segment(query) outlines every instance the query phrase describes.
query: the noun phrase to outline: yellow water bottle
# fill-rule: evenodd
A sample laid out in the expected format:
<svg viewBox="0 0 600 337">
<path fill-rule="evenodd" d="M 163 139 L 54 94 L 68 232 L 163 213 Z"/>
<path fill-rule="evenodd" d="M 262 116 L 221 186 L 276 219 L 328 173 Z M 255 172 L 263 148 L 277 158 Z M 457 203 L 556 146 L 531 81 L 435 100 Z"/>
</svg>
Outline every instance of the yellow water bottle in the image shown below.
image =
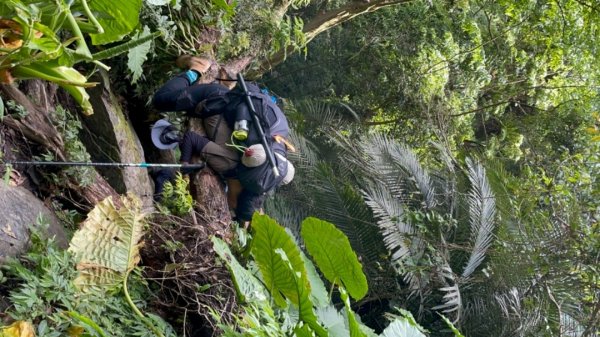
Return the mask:
<svg viewBox="0 0 600 337">
<path fill-rule="evenodd" d="M 243 141 L 247 139 L 249 130 L 248 127 L 248 121 L 246 120 L 239 120 L 234 123 L 234 126 L 233 137 L 238 140 Z"/>
</svg>

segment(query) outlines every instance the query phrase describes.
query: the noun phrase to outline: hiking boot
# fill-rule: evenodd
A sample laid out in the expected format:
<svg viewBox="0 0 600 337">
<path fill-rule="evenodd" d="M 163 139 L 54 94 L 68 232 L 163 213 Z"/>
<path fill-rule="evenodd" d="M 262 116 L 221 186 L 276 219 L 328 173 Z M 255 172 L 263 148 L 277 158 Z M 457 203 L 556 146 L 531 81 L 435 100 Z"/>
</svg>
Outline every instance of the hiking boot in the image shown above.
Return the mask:
<svg viewBox="0 0 600 337">
<path fill-rule="evenodd" d="M 184 69 L 188 69 L 195 70 L 201 74 L 205 74 L 210 68 L 212 64 L 212 61 L 206 58 L 198 57 L 190 55 L 182 55 L 177 58 L 176 63 L 177 67 Z"/>
</svg>

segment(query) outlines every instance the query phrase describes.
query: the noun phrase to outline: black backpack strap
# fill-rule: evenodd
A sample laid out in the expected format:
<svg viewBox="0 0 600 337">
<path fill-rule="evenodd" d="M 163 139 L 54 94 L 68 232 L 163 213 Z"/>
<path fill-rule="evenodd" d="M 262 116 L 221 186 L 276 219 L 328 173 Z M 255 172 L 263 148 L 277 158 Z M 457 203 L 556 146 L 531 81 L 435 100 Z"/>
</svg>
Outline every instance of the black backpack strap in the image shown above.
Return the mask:
<svg viewBox="0 0 600 337">
<path fill-rule="evenodd" d="M 209 139 L 216 139 L 216 135 L 219 130 L 219 127 L 223 119 L 223 114 L 219 114 L 219 117 L 216 124 L 215 125 L 214 132 L 213 130 L 212 138 Z"/>
</svg>

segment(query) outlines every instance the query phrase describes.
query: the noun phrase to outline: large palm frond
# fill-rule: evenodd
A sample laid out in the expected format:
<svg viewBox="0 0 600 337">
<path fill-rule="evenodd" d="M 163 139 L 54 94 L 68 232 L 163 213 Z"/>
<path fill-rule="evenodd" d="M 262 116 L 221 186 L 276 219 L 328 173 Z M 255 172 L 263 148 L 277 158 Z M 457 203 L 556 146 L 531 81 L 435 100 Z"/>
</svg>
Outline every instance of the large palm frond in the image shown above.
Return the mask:
<svg viewBox="0 0 600 337">
<path fill-rule="evenodd" d="M 339 127 L 346 122 L 344 117 L 346 109 L 342 112 L 337 108 L 323 101 L 307 99 L 309 100 L 302 100 L 295 105 L 295 109 L 302 121 L 302 123 L 306 129 L 306 133 L 312 134 L 316 134 L 320 132 L 327 132 L 330 127 Z"/>
<path fill-rule="evenodd" d="M 456 276 L 447 262 L 441 268 L 440 276 L 442 277 L 442 280 L 446 285 L 439 290 L 445 293 L 443 296 L 444 303 L 432 308 L 434 310 L 439 310 L 445 314 L 455 314 L 455 318 L 452 323 L 455 323 L 459 321 L 461 317 L 462 303 L 462 299 L 458 281 Z"/>
<path fill-rule="evenodd" d="M 504 219 L 503 223 L 510 222 L 517 222 L 513 219 L 519 215 L 514 212 L 514 207 L 511 201 L 511 193 L 508 191 L 507 186 L 514 178 L 506 169 L 504 165 L 500 160 L 494 159 L 487 159 L 484 163 L 489 184 L 495 196 L 496 208 L 499 216 Z"/>
<path fill-rule="evenodd" d="M 315 168 L 313 181 L 309 185 L 312 195 L 314 204 L 319 206 L 313 210 L 318 217 L 333 223 L 346 234 L 352 246 L 361 257 L 367 261 L 374 263 L 383 251 L 382 239 L 379 233 L 371 212 L 358 191 L 350 185 L 344 172 L 334 172 L 329 165 L 322 163 Z"/>
<path fill-rule="evenodd" d="M 293 196 L 286 198 L 279 196 L 267 199 L 265 203 L 265 213 L 287 228 L 289 228 L 295 236 L 299 236 L 301 221 L 310 215 L 307 208 L 303 207 L 299 207 L 303 202 L 299 199 L 294 200 Z"/>
<path fill-rule="evenodd" d="M 543 309 L 539 306 L 525 307 L 524 303 L 525 299 L 525 295 L 517 288 L 514 287 L 505 292 L 499 292 L 494 294 L 495 301 L 499 305 L 500 311 L 505 320 L 503 320 L 507 334 L 516 335 L 525 335 L 538 328 L 543 319 Z"/>
<path fill-rule="evenodd" d="M 295 166 L 298 171 L 312 167 L 318 162 L 317 156 L 318 158 L 316 147 L 312 142 L 301 135 L 290 129 L 290 135 L 289 133 L 290 142 L 295 146 L 295 151 L 288 151 L 288 159 L 290 159 Z"/>
<path fill-rule="evenodd" d="M 295 147 L 295 151 L 288 151 L 288 159 L 292 162 L 295 167 L 295 175 L 292 183 L 280 188 L 275 196 L 268 199 L 265 203 L 265 212 L 282 224 L 289 228 L 293 233 L 297 235 L 301 221 L 307 216 L 310 205 L 307 201 L 311 199 L 310 192 L 304 188 L 308 181 L 312 180 L 310 173 L 317 162 L 317 154 L 316 146 L 303 136 L 291 131 L 289 139 Z"/>
<path fill-rule="evenodd" d="M 447 173 L 443 176 L 440 175 L 436 178 L 433 174 L 434 183 L 441 188 L 438 189 L 441 196 L 437 199 L 443 200 L 443 204 L 447 205 L 448 210 L 447 211 L 448 214 L 455 214 L 458 203 L 458 198 L 456 198 L 457 184 L 456 169 L 459 165 L 455 158 L 454 159 L 449 149 L 442 144 L 436 142 L 430 141 L 430 144 L 438 151 L 439 155 L 438 157 L 445 166 Z"/>
<path fill-rule="evenodd" d="M 485 258 L 487 250 L 491 244 L 493 239 L 493 232 L 495 224 L 495 198 L 492 192 L 486 177 L 485 170 L 481 164 L 475 163 L 467 158 L 468 173 L 468 177 L 471 183 L 471 187 L 468 198 L 471 233 L 471 241 L 473 246 L 469 260 L 463 271 L 462 277 L 469 277 Z"/>
<path fill-rule="evenodd" d="M 436 205 L 435 194 L 435 190 L 431 178 L 426 170 L 421 165 L 416 155 L 406 146 L 379 134 L 375 134 L 368 138 L 362 145 L 363 151 L 372 159 L 370 168 L 375 172 L 381 172 L 385 183 L 400 187 L 400 184 L 393 184 L 401 178 L 406 183 L 412 183 L 419 191 L 423 199 L 424 204 L 427 209 L 431 209 Z M 396 193 L 400 191 L 392 190 Z"/>
<path fill-rule="evenodd" d="M 536 296 L 529 296 L 525 298 L 522 291 L 515 287 L 503 289 L 499 289 L 493 285 L 486 284 L 476 288 L 464 301 L 463 310 L 463 316 L 469 319 L 464 319 L 461 323 L 465 331 L 471 331 L 470 337 L 488 337 L 493 330 L 493 336 L 503 337 L 526 336 L 534 335 L 535 330 L 539 328 L 542 322 L 544 309 L 539 306 L 526 304 L 526 302 L 537 303 Z"/>
<path fill-rule="evenodd" d="M 428 281 L 424 279 L 409 269 L 403 268 L 407 258 L 411 259 L 413 263 L 420 260 L 424 253 L 425 245 L 423 240 L 413 224 L 408 221 L 404 214 L 405 208 L 401 200 L 392 195 L 388 189 L 381 185 L 369 185 L 362 192 L 366 203 L 374 214 L 376 218 L 386 248 L 391 254 L 391 264 L 399 270 L 403 271 L 404 282 L 408 284 L 412 294 L 423 289 Z"/>
<path fill-rule="evenodd" d="M 367 204 L 373 212 L 377 219 L 377 223 L 383 236 L 386 247 L 392 254 L 392 263 L 396 263 L 404 258 L 411 253 L 413 245 L 411 241 L 416 232 L 414 226 L 405 219 L 404 212 L 404 205 L 396 198 L 383 186 L 379 186 L 369 185 L 363 192 Z"/>
</svg>

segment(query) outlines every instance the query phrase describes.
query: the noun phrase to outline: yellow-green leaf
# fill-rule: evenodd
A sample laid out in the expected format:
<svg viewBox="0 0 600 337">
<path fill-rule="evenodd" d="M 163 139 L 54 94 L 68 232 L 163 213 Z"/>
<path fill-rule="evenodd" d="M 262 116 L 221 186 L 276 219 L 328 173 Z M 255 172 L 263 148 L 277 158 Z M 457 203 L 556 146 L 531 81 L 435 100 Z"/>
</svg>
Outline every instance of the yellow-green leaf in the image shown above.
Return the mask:
<svg viewBox="0 0 600 337">
<path fill-rule="evenodd" d="M 231 273 L 233 282 L 241 301 L 244 302 L 265 301 L 267 298 L 264 287 L 256 277 L 242 266 L 231 252 L 227 244 L 222 240 L 214 236 L 212 239 L 214 251 L 226 264 Z"/>
<path fill-rule="evenodd" d="M 339 289 L 341 298 L 344 304 L 346 311 L 348 322 L 348 326 L 350 333 L 350 337 L 366 337 L 365 333 L 361 331 L 359 322 L 355 314 L 351 308 L 348 294 L 344 287 L 340 286 Z"/>
<path fill-rule="evenodd" d="M 7 327 L 5 327 L 0 330 L 0 337 L 35 337 L 34 327 L 30 322 L 24 321 L 17 321 Z"/>
<path fill-rule="evenodd" d="M 75 256 L 78 262 L 77 267 L 80 273 L 74 283 L 83 290 L 91 287 L 97 287 L 107 290 L 114 287 L 125 279 L 127 274 L 139 261 L 139 250 L 145 222 L 145 216 L 141 209 L 141 201 L 133 195 L 120 198 L 124 206 L 117 208 L 110 197 L 101 202 L 88 214 L 88 218 L 74 235 L 71 241 L 69 249 Z"/>
<path fill-rule="evenodd" d="M 588 134 L 593 135 L 599 134 L 600 132 L 599 130 L 594 127 L 587 127 L 585 130 Z"/>
</svg>

